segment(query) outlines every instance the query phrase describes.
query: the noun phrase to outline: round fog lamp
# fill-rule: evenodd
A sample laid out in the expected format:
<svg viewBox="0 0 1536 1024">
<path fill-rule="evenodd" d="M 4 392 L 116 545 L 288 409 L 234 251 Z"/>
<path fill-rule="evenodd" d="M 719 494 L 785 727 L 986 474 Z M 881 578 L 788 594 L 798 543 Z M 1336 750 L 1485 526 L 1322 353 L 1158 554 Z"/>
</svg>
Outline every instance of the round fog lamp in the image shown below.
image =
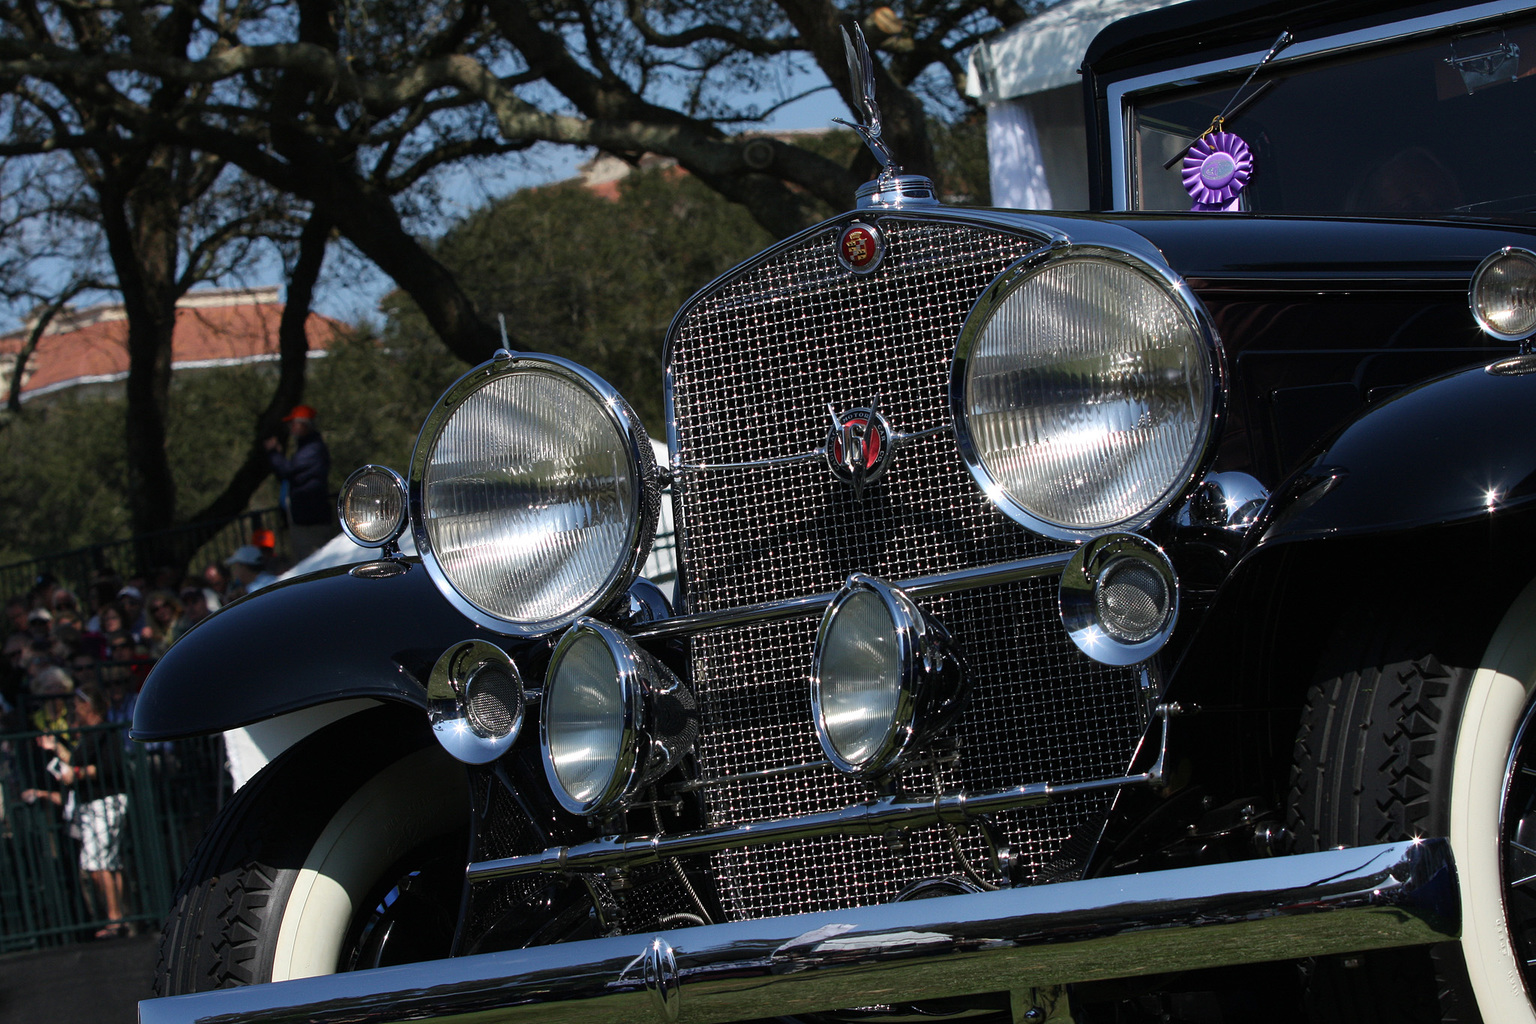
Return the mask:
<svg viewBox="0 0 1536 1024">
<path fill-rule="evenodd" d="M 552 654 L 543 691 L 540 724 L 546 777 L 557 800 L 569 811 L 587 816 L 620 807 L 631 794 L 658 778 L 692 747 L 698 728 L 697 708 L 691 694 L 671 672 L 616 629 L 591 619 L 581 619 L 565 633 Z"/>
<path fill-rule="evenodd" d="M 1474 317 L 1485 332 L 1497 339 L 1507 341 L 1521 341 L 1536 333 L 1536 253 L 1513 247 L 1506 247 L 1485 258 L 1473 274 L 1469 291 L 1469 301 Z"/>
<path fill-rule="evenodd" d="M 837 769 L 855 775 L 877 775 L 897 765 L 906 751 L 947 723 L 958 708 L 961 678 L 949 651 L 948 636 L 937 623 L 926 620 L 907 594 L 872 577 L 854 573 L 830 604 L 819 627 L 814 653 L 811 692 L 815 728 L 824 753 Z"/>
<path fill-rule="evenodd" d="M 1083 544 L 1074 554 L 1062 576 L 1060 587 L 1060 614 L 1072 641 L 1088 656 L 1106 665 L 1123 666 L 1135 664 L 1155 654 L 1166 642 L 1176 622 L 1178 607 L 1178 582 L 1167 556 L 1156 544 L 1134 534 L 1110 533 Z"/>
<path fill-rule="evenodd" d="M 344 483 L 338 497 L 338 516 L 343 532 L 359 546 L 370 548 L 382 547 L 395 541 L 406 527 L 406 486 L 399 474 L 385 466 L 368 465 L 355 470 Z"/>
</svg>

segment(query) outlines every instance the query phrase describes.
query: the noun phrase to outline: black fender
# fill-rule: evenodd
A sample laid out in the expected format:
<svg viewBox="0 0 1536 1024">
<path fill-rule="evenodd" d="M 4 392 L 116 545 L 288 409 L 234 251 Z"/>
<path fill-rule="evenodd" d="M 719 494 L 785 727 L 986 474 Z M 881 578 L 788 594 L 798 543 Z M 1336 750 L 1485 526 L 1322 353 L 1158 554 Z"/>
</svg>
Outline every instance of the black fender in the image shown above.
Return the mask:
<svg viewBox="0 0 1536 1024">
<path fill-rule="evenodd" d="M 201 622 L 173 644 L 152 670 L 137 701 L 131 736 L 140 741 L 156 741 L 231 729 L 331 701 L 353 698 L 371 698 L 421 707 L 425 722 L 426 682 L 435 661 L 448 646 L 467 639 L 484 639 L 516 654 L 506 639 L 469 621 L 444 598 L 417 559 L 335 568 L 271 585 L 235 602 Z"/>
<path fill-rule="evenodd" d="M 1252 527 L 1231 571 L 1205 600 L 1166 677 L 1166 699 L 1202 709 L 1200 715 L 1174 722 L 1175 747 L 1198 749 L 1211 771 L 1231 773 L 1235 785 L 1281 788 L 1289 768 L 1297 714 L 1336 641 L 1377 628 L 1395 615 L 1426 623 L 1425 649 L 1473 665 L 1515 597 L 1536 575 L 1536 360 L 1522 360 L 1500 373 L 1478 366 L 1420 383 L 1367 410 L 1327 441 L 1303 469 L 1275 491 Z"/>
</svg>

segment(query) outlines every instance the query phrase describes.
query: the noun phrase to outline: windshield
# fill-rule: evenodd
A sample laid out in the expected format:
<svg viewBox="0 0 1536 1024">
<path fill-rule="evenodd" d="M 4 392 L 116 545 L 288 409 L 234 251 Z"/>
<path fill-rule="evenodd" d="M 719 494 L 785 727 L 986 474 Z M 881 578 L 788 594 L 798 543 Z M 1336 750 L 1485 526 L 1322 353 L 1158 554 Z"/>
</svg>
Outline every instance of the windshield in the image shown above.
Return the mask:
<svg viewBox="0 0 1536 1024">
<path fill-rule="evenodd" d="M 1267 66 L 1239 93 L 1247 68 L 1220 81 L 1146 96 L 1133 111 L 1133 208 L 1156 211 L 1192 210 L 1192 193 L 1185 188 L 1184 154 L 1223 110 L 1232 110 L 1221 129 L 1241 139 L 1251 152 L 1251 168 L 1236 197 L 1223 198 L 1226 208 L 1258 212 L 1383 214 L 1520 213 L 1536 209 L 1536 161 L 1528 127 L 1536 120 L 1536 22 L 1525 21 L 1491 32 L 1454 36 L 1291 66 Z"/>
</svg>

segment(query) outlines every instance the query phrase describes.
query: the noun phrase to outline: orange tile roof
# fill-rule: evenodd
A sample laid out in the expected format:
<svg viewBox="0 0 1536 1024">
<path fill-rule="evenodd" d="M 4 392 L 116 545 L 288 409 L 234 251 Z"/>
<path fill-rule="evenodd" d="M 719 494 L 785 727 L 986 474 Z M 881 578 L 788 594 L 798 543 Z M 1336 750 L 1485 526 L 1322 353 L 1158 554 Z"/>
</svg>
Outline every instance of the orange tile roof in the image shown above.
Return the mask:
<svg viewBox="0 0 1536 1024">
<path fill-rule="evenodd" d="M 283 307 L 276 288 L 252 290 L 209 290 L 189 293 L 178 305 L 172 355 L 173 369 L 272 361 L 278 358 L 278 330 Z M 128 372 L 127 321 L 120 304 L 60 313 L 28 360 L 22 393 L 23 399 L 80 384 L 121 380 Z M 305 326 L 311 354 L 325 350 L 345 325 L 312 311 Z M 0 388 L 8 388 L 14 357 L 24 344 L 28 333 L 24 330 L 0 336 Z"/>
</svg>

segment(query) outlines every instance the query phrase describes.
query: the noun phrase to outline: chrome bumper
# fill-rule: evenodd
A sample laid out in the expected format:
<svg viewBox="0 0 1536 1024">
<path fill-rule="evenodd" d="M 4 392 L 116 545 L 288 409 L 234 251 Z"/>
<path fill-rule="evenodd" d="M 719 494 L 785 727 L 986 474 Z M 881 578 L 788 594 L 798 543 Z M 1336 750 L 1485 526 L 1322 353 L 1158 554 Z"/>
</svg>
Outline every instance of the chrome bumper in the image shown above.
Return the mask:
<svg viewBox="0 0 1536 1024">
<path fill-rule="evenodd" d="M 542 1024 L 656 1021 L 710 1022 L 770 1017 L 853 1006 L 1012 991 L 1016 1008 L 1031 1001 L 1031 990 L 1069 983 L 1435 942 L 1459 936 L 1461 911 L 1448 841 L 1434 839 L 1016 889 L 579 942 L 147 1001 L 139 1005 L 139 1024 L 213 1024 L 342 1021 L 358 1024 L 455 1018 L 470 1013 L 475 1024 L 531 1019 Z"/>
</svg>

